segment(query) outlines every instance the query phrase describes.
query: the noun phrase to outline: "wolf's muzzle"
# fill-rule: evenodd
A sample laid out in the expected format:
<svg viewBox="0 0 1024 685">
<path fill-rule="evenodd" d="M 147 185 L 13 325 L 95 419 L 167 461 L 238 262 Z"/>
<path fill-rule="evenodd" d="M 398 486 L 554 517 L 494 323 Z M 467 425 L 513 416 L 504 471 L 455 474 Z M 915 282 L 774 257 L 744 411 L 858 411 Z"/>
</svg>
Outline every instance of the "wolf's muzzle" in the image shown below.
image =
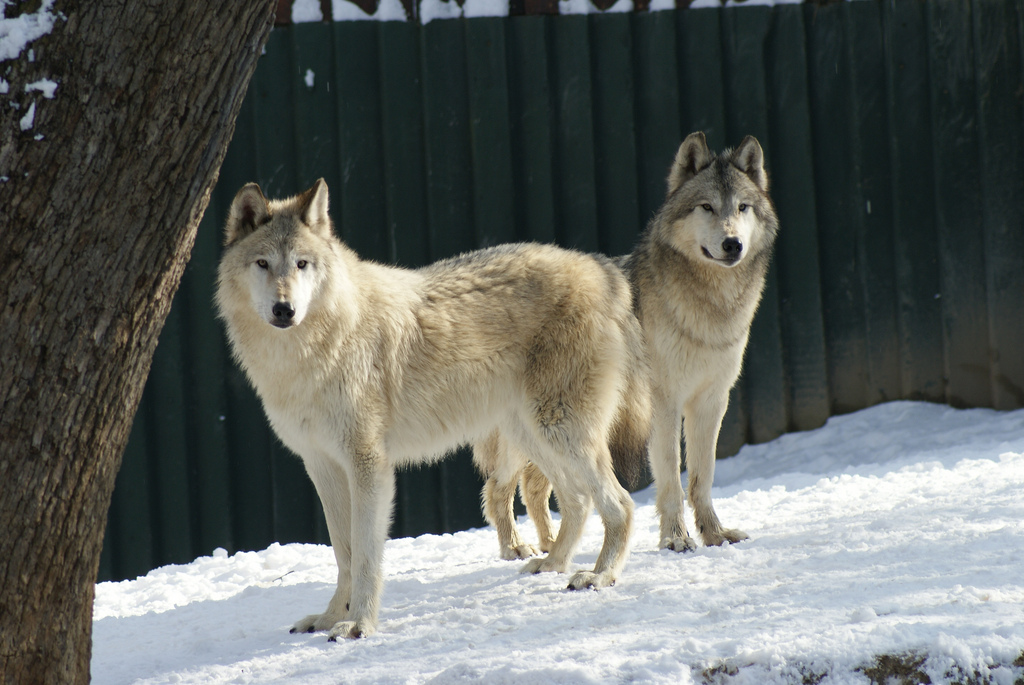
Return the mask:
<svg viewBox="0 0 1024 685">
<path fill-rule="evenodd" d="M 273 320 L 271 321 L 272 325 L 281 328 L 286 328 L 292 325 L 295 314 L 295 309 L 289 302 L 276 302 L 272 308 Z"/>
</svg>

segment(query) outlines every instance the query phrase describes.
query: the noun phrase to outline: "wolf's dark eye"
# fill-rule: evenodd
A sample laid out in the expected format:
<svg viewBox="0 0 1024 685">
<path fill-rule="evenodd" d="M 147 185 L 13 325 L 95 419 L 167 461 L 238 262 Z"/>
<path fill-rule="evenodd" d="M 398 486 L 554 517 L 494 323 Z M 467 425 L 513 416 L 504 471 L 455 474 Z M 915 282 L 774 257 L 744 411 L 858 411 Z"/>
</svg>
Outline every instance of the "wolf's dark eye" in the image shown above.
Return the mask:
<svg viewBox="0 0 1024 685">
<path fill-rule="evenodd" d="M 307 264 L 308 264 L 306 260 L 299 260 L 296 265 L 299 270 L 306 268 Z"/>
<path fill-rule="evenodd" d="M 268 267 L 268 262 L 264 259 L 260 259 L 256 261 L 257 266 L 262 269 L 267 269 Z"/>
<path fill-rule="evenodd" d="M 748 205 L 744 203 L 740 203 L 737 209 L 741 212 L 745 212 L 749 209 L 749 205 Z"/>
<path fill-rule="evenodd" d="M 711 212 L 713 211 L 713 207 L 709 203 L 705 203 L 700 206 L 706 211 Z"/>
</svg>

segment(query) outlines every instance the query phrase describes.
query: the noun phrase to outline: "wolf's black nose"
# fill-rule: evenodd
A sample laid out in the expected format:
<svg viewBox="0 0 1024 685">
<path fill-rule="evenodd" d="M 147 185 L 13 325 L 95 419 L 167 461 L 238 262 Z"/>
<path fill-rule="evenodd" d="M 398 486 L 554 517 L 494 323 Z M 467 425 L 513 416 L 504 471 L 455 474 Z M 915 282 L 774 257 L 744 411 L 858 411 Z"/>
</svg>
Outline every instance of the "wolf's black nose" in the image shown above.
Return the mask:
<svg viewBox="0 0 1024 685">
<path fill-rule="evenodd" d="M 272 308 L 272 313 L 274 317 L 280 320 L 290 320 L 295 316 L 295 311 L 291 304 L 287 302 L 276 302 Z"/>
<path fill-rule="evenodd" d="M 730 237 L 723 240 L 722 247 L 723 251 L 725 254 L 726 258 L 737 259 L 740 255 L 743 249 L 743 245 L 739 239 L 734 237 Z"/>
</svg>

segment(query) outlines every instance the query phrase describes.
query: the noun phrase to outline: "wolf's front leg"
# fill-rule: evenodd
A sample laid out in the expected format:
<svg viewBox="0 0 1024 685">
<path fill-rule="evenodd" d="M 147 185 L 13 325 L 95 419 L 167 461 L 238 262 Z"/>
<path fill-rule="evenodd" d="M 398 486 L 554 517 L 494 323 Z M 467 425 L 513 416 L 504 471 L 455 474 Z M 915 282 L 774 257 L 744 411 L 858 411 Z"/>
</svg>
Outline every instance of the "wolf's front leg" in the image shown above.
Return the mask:
<svg viewBox="0 0 1024 685">
<path fill-rule="evenodd" d="M 681 451 L 680 447 L 681 435 L 682 411 L 675 408 L 676 403 L 667 398 L 656 396 L 649 455 L 650 464 L 656 487 L 656 507 L 660 517 L 660 534 L 659 547 L 679 552 L 693 551 L 697 548 L 694 540 L 689 536 L 684 519 L 684 497 L 680 479 Z"/>
<path fill-rule="evenodd" d="M 553 547 L 556 536 L 550 511 L 549 502 L 552 491 L 552 486 L 550 482 L 532 462 L 526 465 L 522 473 L 520 490 L 528 514 L 535 525 L 538 534 L 540 551 L 549 553 Z"/>
<path fill-rule="evenodd" d="M 394 493 L 394 472 L 380 452 L 356 456 L 352 474 L 351 565 L 352 590 L 346 619 L 336 622 L 329 632 L 328 639 L 366 637 L 376 632 L 383 581 L 383 556 Z"/>
<path fill-rule="evenodd" d="M 339 564 L 338 583 L 335 592 L 325 612 L 320 614 L 311 614 L 296 622 L 291 629 L 290 633 L 309 633 L 329 630 L 346 617 L 348 613 L 351 591 L 351 585 L 349 571 L 349 566 L 346 562 L 343 572 Z"/>
<path fill-rule="evenodd" d="M 291 633 L 327 631 L 348 615 L 351 590 L 351 502 L 348 477 L 340 462 L 329 456 L 314 459 L 304 459 L 304 464 L 321 500 L 338 569 L 338 576 L 336 590 L 325 612 L 307 616 L 295 623 Z"/>
<path fill-rule="evenodd" d="M 719 546 L 727 541 L 734 543 L 749 538 L 742 530 L 723 528 L 714 509 L 711 496 L 719 431 L 728 403 L 728 387 L 723 391 L 713 388 L 690 399 L 684 407 L 684 426 L 686 442 L 686 460 L 690 503 L 693 508 L 696 524 L 705 545 Z"/>
</svg>

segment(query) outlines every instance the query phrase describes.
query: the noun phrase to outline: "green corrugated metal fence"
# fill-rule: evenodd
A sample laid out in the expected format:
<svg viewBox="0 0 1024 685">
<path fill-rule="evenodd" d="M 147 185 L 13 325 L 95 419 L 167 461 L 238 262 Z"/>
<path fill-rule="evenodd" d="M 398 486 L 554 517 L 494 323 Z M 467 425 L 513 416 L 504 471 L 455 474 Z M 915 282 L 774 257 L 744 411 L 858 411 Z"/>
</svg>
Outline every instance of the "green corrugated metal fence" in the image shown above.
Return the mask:
<svg viewBox="0 0 1024 685">
<path fill-rule="evenodd" d="M 295 193 L 323 175 L 332 191 L 332 213 L 342 237 L 364 257 L 413 267 L 477 246 L 534 239 L 613 254 L 626 253 L 662 198 L 667 167 L 683 135 L 701 128 L 716 149 L 756 134 L 765 149 L 782 228 L 768 287 L 754 327 L 744 372 L 722 430 L 721 452 L 823 424 L 828 416 L 900 397 L 999 408 L 1024 407 L 1024 87 L 1023 0 L 901 0 L 567 16 L 531 16 L 408 23 L 349 22 L 299 25 L 275 29 L 255 75 L 188 269 L 164 330 L 114 494 L 100 577 L 131 577 L 157 565 L 190 560 L 215 548 L 259 549 L 274 541 L 328 541 L 318 501 L 301 465 L 272 436 L 255 395 L 230 359 L 211 304 L 222 220 L 237 188 L 255 179 L 271 197 Z M 450 531 L 481 524 L 478 478 L 464 452 L 438 466 L 404 471 L 399 476 L 393 535 Z"/>
</svg>

